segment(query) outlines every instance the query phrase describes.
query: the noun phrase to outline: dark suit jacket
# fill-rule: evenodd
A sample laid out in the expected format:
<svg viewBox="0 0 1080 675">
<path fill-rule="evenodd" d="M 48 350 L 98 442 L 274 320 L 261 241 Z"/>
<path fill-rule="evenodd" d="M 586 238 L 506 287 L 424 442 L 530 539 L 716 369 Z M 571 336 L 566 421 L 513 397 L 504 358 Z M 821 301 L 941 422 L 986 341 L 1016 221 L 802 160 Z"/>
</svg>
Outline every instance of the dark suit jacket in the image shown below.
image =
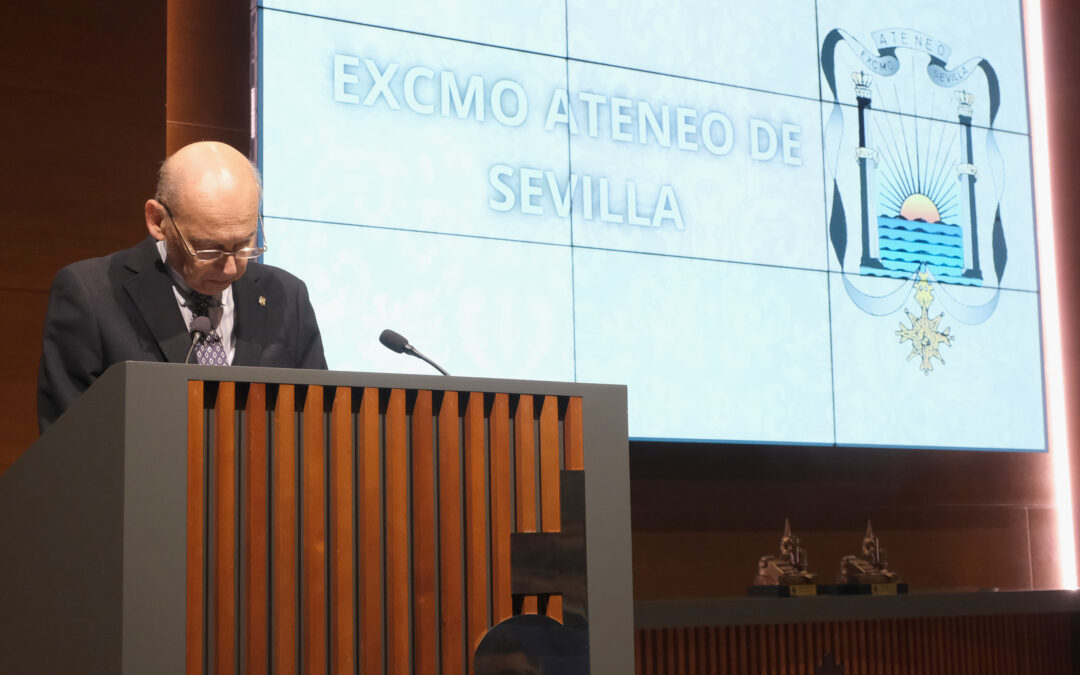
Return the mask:
<svg viewBox="0 0 1080 675">
<path fill-rule="evenodd" d="M 103 257 L 76 262 L 60 270 L 53 282 L 45 321 L 38 389 L 39 428 L 43 431 L 112 364 L 124 361 L 184 362 L 192 341 L 172 290 L 172 282 L 151 237 L 134 247 Z M 233 365 L 321 369 L 327 368 L 316 318 L 303 281 L 279 268 L 250 262 L 244 275 L 231 286 L 236 312 L 234 326 L 236 344 Z"/>
</svg>

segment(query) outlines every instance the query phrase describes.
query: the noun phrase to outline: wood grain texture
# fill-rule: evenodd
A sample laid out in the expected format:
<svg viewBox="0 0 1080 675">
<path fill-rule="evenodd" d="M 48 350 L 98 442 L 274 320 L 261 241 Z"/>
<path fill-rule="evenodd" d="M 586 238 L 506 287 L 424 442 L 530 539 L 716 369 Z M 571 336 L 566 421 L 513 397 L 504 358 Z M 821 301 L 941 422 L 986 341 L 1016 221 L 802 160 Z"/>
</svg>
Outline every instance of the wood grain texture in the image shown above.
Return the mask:
<svg viewBox="0 0 1080 675">
<path fill-rule="evenodd" d="M 354 477 L 352 419 L 352 390 L 348 387 L 337 387 L 334 391 L 330 420 L 330 539 L 331 543 L 330 598 L 331 619 L 330 634 L 330 672 L 343 674 L 355 672 L 354 616 L 355 604 Z"/>
<path fill-rule="evenodd" d="M 170 123 L 181 123 L 205 130 L 203 138 L 214 138 L 212 130 L 216 128 L 230 128 L 248 131 L 250 123 L 250 89 L 248 61 L 251 53 L 249 7 L 244 3 L 224 3 L 214 0 L 169 0 L 168 5 L 167 82 L 167 115 Z M 237 145 L 243 153 L 247 148 Z"/>
<path fill-rule="evenodd" d="M 843 674 L 851 675 L 877 675 L 939 673 L 983 675 L 1024 673 L 1059 674 L 1074 672 L 1070 617 L 1064 614 L 979 617 L 957 617 L 761 626 L 729 626 L 635 630 L 635 671 L 644 675 L 665 675 L 766 673 L 780 675 L 814 675 L 830 654 Z"/>
<path fill-rule="evenodd" d="M 512 527 L 511 510 L 510 441 L 509 396 L 504 393 L 497 393 L 494 397 L 489 419 L 489 430 L 490 474 L 489 478 L 491 555 L 493 624 L 512 617 L 511 579 L 510 574 L 510 535 Z"/>
<path fill-rule="evenodd" d="M 153 192 L 157 165 L 164 155 L 164 110 L 141 109 L 127 100 L 0 86 L 0 98 L 9 104 L 0 109 L 0 125 L 20 131 L 9 135 L 4 164 L 33 175 L 33 180 L 7 180 L 0 183 L 0 213 L 11 226 L 5 230 L 6 249 L 0 253 L 0 288 L 47 291 L 56 272 L 66 264 L 131 246 L 147 236 L 141 205 Z M 54 143 L 68 151 L 63 162 L 43 150 Z M 48 138 L 28 136 L 34 132 L 48 134 Z M 12 176 L 0 169 L 0 175 Z"/>
<path fill-rule="evenodd" d="M 465 494 L 465 523 L 467 623 L 467 641 L 471 670 L 471 653 L 490 624 L 490 598 L 488 590 L 489 569 L 486 485 L 483 394 L 473 392 L 468 395 L 464 414 Z"/>
<path fill-rule="evenodd" d="M 515 474 L 514 478 L 515 500 L 515 532 L 538 532 L 538 519 L 536 482 L 538 473 L 535 437 L 536 428 L 532 395 L 521 395 L 514 416 L 514 430 Z M 531 596 L 524 599 L 522 613 L 537 613 L 537 599 Z"/>
<path fill-rule="evenodd" d="M 514 416 L 514 435 L 515 469 L 514 485 L 515 493 L 515 527 L 517 532 L 536 532 L 538 528 L 536 493 L 537 460 L 535 445 L 535 428 L 533 396 L 524 394 L 519 400 Z"/>
<path fill-rule="evenodd" d="M 235 434 L 236 386 L 231 382 L 220 382 L 218 386 L 214 415 L 214 460 L 212 501 L 214 510 L 213 535 L 213 582 L 212 605 L 213 619 L 212 660 L 215 673 L 227 674 L 236 672 L 238 635 L 236 619 L 236 543 L 237 539 L 236 506 L 236 438 Z"/>
<path fill-rule="evenodd" d="M 308 386 L 302 414 L 302 479 L 301 572 L 302 631 L 301 650 L 302 667 L 305 673 L 324 674 L 327 668 L 327 628 L 326 605 L 327 601 L 326 552 L 326 450 L 324 420 L 324 391 L 322 386 Z"/>
<path fill-rule="evenodd" d="M 560 481 L 560 455 L 558 415 L 558 399 L 554 396 L 545 396 L 541 405 L 539 421 L 540 455 L 541 532 L 561 532 Z M 562 596 L 552 596 L 549 601 L 547 614 L 558 621 L 562 622 Z"/>
<path fill-rule="evenodd" d="M 412 504 L 412 596 L 413 674 L 418 675 L 436 675 L 438 666 L 438 644 L 439 618 L 436 593 L 437 579 L 436 560 L 435 445 L 432 391 L 421 390 L 416 393 L 411 419 L 411 445 L 410 449 L 412 474 L 411 486 Z"/>
<path fill-rule="evenodd" d="M 186 675 L 200 675 L 204 672 L 205 656 L 204 626 L 206 621 L 206 610 L 204 598 L 206 583 L 204 572 L 205 554 L 205 492 L 206 466 L 204 435 L 204 402 L 205 384 L 200 381 L 188 381 L 187 439 L 187 517 L 185 667 Z"/>
<path fill-rule="evenodd" d="M 387 669 L 393 673 L 406 673 L 410 671 L 410 639 L 411 635 L 409 562 L 410 546 L 408 530 L 409 518 L 408 483 L 408 431 L 406 413 L 406 397 L 404 389 L 391 389 L 385 420 L 386 504 L 385 522 L 386 538 L 386 575 Z"/>
<path fill-rule="evenodd" d="M 459 393 L 445 392 L 438 413 L 439 532 L 440 616 L 441 637 L 440 646 L 442 675 L 462 675 L 466 672 L 465 643 L 464 566 L 462 487 L 461 420 L 459 416 Z"/>
<path fill-rule="evenodd" d="M 277 393 L 273 418 L 272 481 L 272 602 L 271 658 L 273 673 L 295 673 L 298 666 L 298 587 L 299 569 L 297 564 L 298 536 L 298 487 L 295 389 L 294 385 L 279 385 Z"/>
<path fill-rule="evenodd" d="M 133 245 L 147 234 L 141 218 L 141 203 L 153 189 L 153 175 L 163 149 L 162 110 L 154 114 L 119 100 L 90 95 L 80 96 L 0 85 L 0 125 L 13 131 L 5 136 L 4 168 L 0 168 L 0 222 L 4 223 L 4 246 L 0 253 L 0 306 L 19 319 L 0 341 L 0 396 L 5 433 L 0 438 L 0 473 L 23 453 L 38 436 L 35 401 L 42 332 L 51 280 L 63 265 Z M 17 70 L 33 69 L 29 60 L 19 63 Z"/>
<path fill-rule="evenodd" d="M 0 101 L 0 126 L 5 129 L 4 160 L 0 164 L 0 217 L 5 244 L 0 249 L 0 307 L 16 319 L 0 342 L 0 475 L 38 438 L 35 401 L 42 328 L 51 278 L 66 264 L 133 244 L 146 235 L 141 215 L 141 204 L 153 189 L 155 170 L 164 150 L 166 3 L 117 0 L 103 7 L 69 0 L 12 1 L 0 7 Z"/>
<path fill-rule="evenodd" d="M 565 465 L 568 470 L 584 470 L 583 428 L 582 407 L 582 397 L 569 397 L 563 425 L 564 429 L 564 445 Z"/>
<path fill-rule="evenodd" d="M 242 579 L 243 589 L 244 659 L 244 671 L 251 675 L 267 673 L 269 668 L 269 651 L 268 581 L 269 567 L 268 544 L 269 523 L 268 518 L 268 462 L 266 427 L 266 384 L 254 383 L 249 386 L 246 400 L 242 466 L 243 504 L 242 510 L 243 564 Z"/>
<path fill-rule="evenodd" d="M 561 530 L 559 473 L 560 467 L 558 424 L 558 399 L 553 396 L 544 396 L 539 421 L 540 455 L 541 523 L 541 532 L 557 532 Z"/>
<path fill-rule="evenodd" d="M 359 628 L 359 664 L 361 672 L 382 673 L 384 664 L 383 593 L 382 494 L 382 467 L 380 441 L 379 390 L 367 387 L 363 392 L 356 420 L 358 492 L 357 507 L 359 574 L 358 590 Z"/>
</svg>

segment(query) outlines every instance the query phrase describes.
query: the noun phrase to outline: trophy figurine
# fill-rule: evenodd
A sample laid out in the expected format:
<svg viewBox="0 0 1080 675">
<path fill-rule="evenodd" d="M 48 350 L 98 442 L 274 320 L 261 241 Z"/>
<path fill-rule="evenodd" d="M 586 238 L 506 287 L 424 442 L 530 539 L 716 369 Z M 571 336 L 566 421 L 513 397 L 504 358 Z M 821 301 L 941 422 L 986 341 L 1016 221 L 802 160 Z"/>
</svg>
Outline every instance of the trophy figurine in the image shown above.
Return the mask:
<svg viewBox="0 0 1080 675">
<path fill-rule="evenodd" d="M 761 557 L 758 562 L 758 572 L 754 581 L 754 586 L 776 586 L 787 587 L 792 592 L 797 587 L 808 587 L 802 593 L 791 592 L 790 595 L 807 594 L 816 594 L 816 575 L 809 572 L 806 551 L 799 546 L 799 539 L 792 535 L 789 521 L 785 519 L 784 532 L 780 542 L 780 556 L 769 555 Z"/>
<path fill-rule="evenodd" d="M 906 591 L 906 584 L 901 584 L 899 575 L 887 569 L 887 551 L 881 548 L 872 528 L 872 524 L 868 521 L 867 528 L 863 538 L 861 554 L 844 556 L 841 561 L 838 583 L 845 585 L 869 586 L 877 592 L 886 588 L 893 593 Z M 899 590 L 898 586 L 905 586 Z"/>
</svg>

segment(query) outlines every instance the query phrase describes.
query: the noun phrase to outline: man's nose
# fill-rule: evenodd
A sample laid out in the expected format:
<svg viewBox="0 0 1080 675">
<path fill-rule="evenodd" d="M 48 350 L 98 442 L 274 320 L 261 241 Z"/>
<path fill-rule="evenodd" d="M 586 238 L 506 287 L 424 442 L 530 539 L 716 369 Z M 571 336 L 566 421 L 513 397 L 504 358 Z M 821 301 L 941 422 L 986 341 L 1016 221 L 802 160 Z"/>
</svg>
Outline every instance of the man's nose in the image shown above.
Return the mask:
<svg viewBox="0 0 1080 675">
<path fill-rule="evenodd" d="M 223 266 L 223 271 L 229 276 L 236 274 L 238 268 L 235 256 L 227 255 L 223 257 L 224 261 Z"/>
</svg>

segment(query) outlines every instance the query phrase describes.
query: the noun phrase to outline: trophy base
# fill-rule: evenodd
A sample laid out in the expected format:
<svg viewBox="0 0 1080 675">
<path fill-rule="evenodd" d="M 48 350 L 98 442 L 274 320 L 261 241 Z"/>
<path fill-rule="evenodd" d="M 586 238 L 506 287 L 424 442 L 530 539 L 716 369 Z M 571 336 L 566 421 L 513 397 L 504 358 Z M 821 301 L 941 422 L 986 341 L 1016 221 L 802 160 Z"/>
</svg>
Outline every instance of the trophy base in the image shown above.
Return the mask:
<svg viewBox="0 0 1080 675">
<path fill-rule="evenodd" d="M 896 583 L 858 584 L 836 584 L 819 586 L 819 592 L 824 595 L 868 595 L 883 596 L 907 594 L 909 589 L 907 582 L 894 582 Z"/>
<path fill-rule="evenodd" d="M 777 598 L 794 597 L 813 597 L 819 594 L 820 586 L 815 584 L 795 584 L 791 585 L 753 585 L 748 588 L 748 595 L 755 597 L 773 597 Z"/>
</svg>

